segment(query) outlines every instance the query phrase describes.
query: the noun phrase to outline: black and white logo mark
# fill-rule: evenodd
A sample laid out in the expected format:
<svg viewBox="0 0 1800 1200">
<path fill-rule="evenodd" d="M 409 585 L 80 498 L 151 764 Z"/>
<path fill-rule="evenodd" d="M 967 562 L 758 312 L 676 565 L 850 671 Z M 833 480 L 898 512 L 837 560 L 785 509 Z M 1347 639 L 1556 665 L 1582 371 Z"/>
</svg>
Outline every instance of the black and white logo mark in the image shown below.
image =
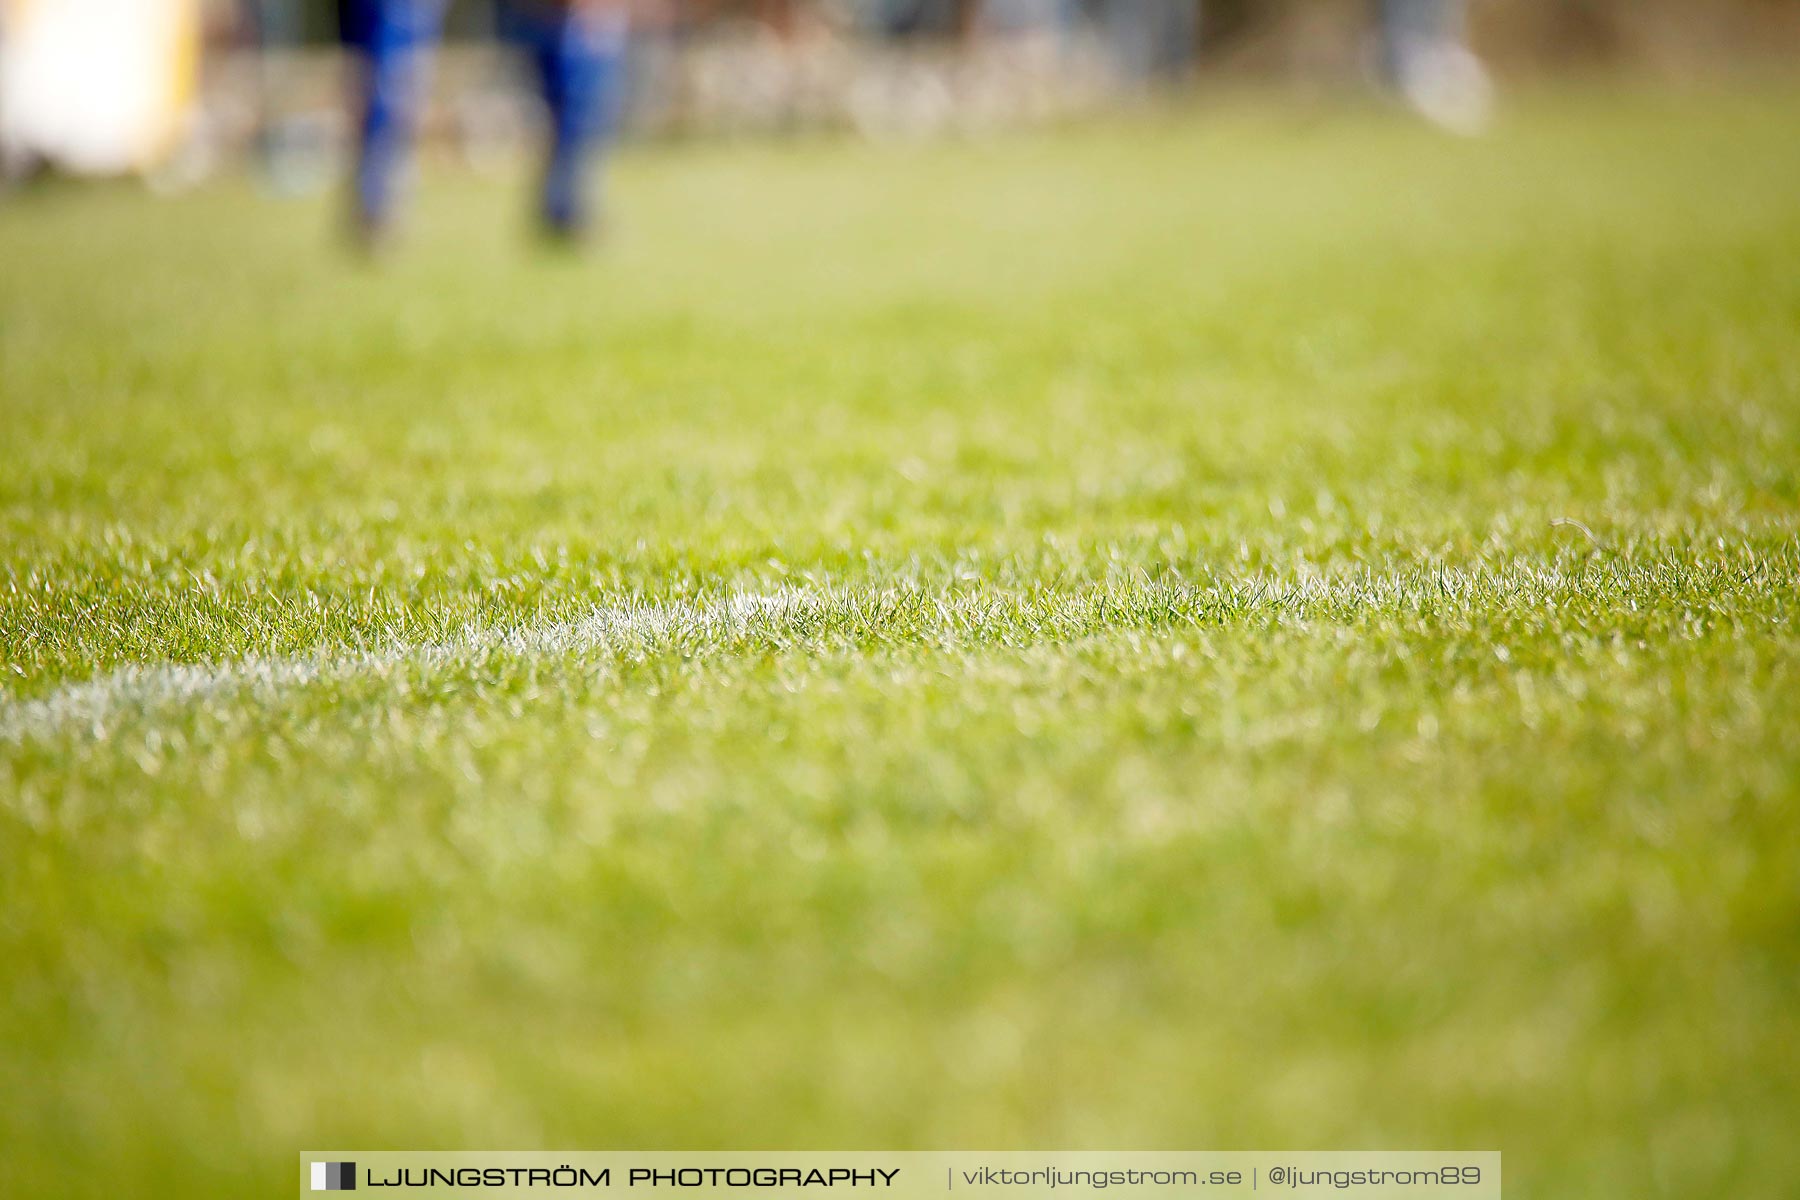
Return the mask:
<svg viewBox="0 0 1800 1200">
<path fill-rule="evenodd" d="M 352 1162 L 313 1162 L 311 1166 L 311 1191 L 327 1191 L 356 1190 L 356 1164 Z"/>
</svg>

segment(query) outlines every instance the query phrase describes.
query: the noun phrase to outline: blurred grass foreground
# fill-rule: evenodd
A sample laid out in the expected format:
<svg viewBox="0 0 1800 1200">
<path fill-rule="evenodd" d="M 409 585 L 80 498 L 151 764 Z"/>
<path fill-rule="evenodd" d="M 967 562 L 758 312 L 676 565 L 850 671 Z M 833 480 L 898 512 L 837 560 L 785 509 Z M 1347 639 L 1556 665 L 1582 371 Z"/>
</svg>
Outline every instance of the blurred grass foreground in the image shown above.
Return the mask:
<svg viewBox="0 0 1800 1200">
<path fill-rule="evenodd" d="M 166 204 L 121 187 L 29 190 L 0 211 L 0 1196 L 232 1195 L 287 1187 L 300 1147 L 1466 1147 L 1504 1150 L 1509 1197 L 1787 1197 L 1800 1173 L 1800 543 L 1800 86 L 1779 80 L 1687 89 L 1546 86 L 1515 92 L 1485 140 L 1449 140 L 1374 104 L 1330 109 L 1252 94 L 979 142 L 880 149 L 833 140 L 628 150 L 617 167 L 615 239 L 591 261 L 521 254 L 513 186 L 428 172 L 407 245 L 379 272 L 327 252 L 328 199 L 272 204 L 230 177 Z"/>
</svg>

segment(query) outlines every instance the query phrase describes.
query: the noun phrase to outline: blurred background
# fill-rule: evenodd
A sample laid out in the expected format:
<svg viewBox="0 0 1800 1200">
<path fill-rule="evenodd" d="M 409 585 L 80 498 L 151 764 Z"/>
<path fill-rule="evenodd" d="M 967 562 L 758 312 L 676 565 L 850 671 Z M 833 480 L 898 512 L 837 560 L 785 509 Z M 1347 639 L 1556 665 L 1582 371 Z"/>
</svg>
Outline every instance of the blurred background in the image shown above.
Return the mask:
<svg viewBox="0 0 1800 1200">
<path fill-rule="evenodd" d="M 1256 78 L 1348 92 L 1394 78 L 1391 40 L 1410 7 L 1452 24 L 1482 73 L 1394 88 L 1427 116 L 1465 133 L 1479 129 L 1491 94 L 1487 79 L 1606 67 L 1680 75 L 1791 57 L 1800 45 L 1800 5 L 1788 0 L 1474 0 L 1466 6 L 1431 0 L 732 0 L 647 0 L 636 4 L 618 124 L 625 138 L 764 135 L 844 129 L 875 139 L 966 133 L 1052 119 L 1209 82 Z M 254 167 L 275 192 L 324 187 L 349 150 L 338 0 L 0 0 L 0 162 L 12 184 L 48 172 L 81 176 L 142 175 L 159 188 L 178 189 L 225 167 Z M 419 137 L 424 153 L 479 169 L 508 163 L 542 120 L 524 74 L 499 40 L 496 0 L 452 0 Z"/>
</svg>

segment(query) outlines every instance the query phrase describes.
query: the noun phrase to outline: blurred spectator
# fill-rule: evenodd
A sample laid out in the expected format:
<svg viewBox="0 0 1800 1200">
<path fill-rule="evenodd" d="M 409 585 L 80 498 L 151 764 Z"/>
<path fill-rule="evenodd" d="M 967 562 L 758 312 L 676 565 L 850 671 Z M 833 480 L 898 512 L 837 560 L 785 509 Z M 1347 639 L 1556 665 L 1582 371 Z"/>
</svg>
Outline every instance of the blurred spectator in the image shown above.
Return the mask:
<svg viewBox="0 0 1800 1200">
<path fill-rule="evenodd" d="M 1139 86 L 1161 79 L 1176 78 L 1188 72 L 1198 48 L 1202 10 L 1201 0 L 1097 0 L 1093 5 L 1095 18 L 1107 42 L 1117 71 L 1128 83 Z"/>
<path fill-rule="evenodd" d="M 1190 70 L 1200 48 L 1203 26 L 1217 8 L 1223 26 L 1241 25 L 1252 11 L 1269 15 L 1276 6 L 1189 0 L 871 0 L 877 28 L 890 35 L 974 36 L 1037 29 L 1068 35 L 1084 24 L 1098 32 L 1121 84 L 1134 88 L 1181 77 Z M 1418 111 L 1444 127 L 1473 132 L 1484 122 L 1492 96 L 1486 75 L 1467 44 L 1466 0 L 1371 0 L 1379 39 L 1379 65 L 1384 78 Z"/>
<path fill-rule="evenodd" d="M 1379 0 L 1382 69 L 1386 78 L 1419 113 L 1443 127 L 1466 133 L 1476 132 L 1485 125 L 1491 106 L 1491 88 L 1484 70 L 1467 42 L 1465 0 Z"/>
</svg>

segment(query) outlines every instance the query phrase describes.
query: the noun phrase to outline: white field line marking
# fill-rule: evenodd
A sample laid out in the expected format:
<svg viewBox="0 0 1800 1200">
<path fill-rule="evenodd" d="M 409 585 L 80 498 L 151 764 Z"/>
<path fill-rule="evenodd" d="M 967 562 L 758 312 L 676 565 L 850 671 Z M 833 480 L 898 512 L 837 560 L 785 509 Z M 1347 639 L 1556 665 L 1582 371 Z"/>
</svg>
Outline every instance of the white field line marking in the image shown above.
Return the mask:
<svg viewBox="0 0 1800 1200">
<path fill-rule="evenodd" d="M 487 652 L 548 655 L 636 643 L 648 647 L 676 636 L 702 646 L 753 635 L 779 635 L 805 620 L 835 616 L 853 618 L 872 631 L 893 623 L 896 612 L 912 612 L 934 633 L 966 629 L 998 616 L 1078 635 L 1120 623 L 1107 618 L 1135 607 L 1159 606 L 1170 623 L 1258 610 L 1303 607 L 1335 601 L 1360 609 L 1407 603 L 1428 607 L 1427 594 L 1440 601 L 1466 600 L 1485 590 L 1487 599 L 1536 594 L 1570 582 L 1557 569 L 1495 571 L 1438 569 L 1407 577 L 1367 574 L 1347 578 L 1294 581 L 1243 580 L 1221 587 L 1144 582 L 1114 593 L 1100 587 L 1080 592 L 1032 596 L 994 590 L 943 591 L 902 589 L 786 588 L 768 593 L 741 593 L 702 603 L 622 601 L 575 620 L 515 629 L 472 628 L 445 641 L 359 652 L 322 652 L 287 658 L 254 657 L 217 663 L 132 665 L 22 701 L 0 696 L 0 742 L 19 742 L 84 729 L 102 739 L 119 718 L 206 703 L 221 698 L 277 701 L 284 693 L 316 683 L 384 673 L 395 668 L 450 666 Z"/>
<path fill-rule="evenodd" d="M 776 627 L 826 607 L 826 595 L 794 588 L 767 594 L 739 593 L 714 604 L 686 605 L 628 601 L 599 609 L 577 620 L 511 630 L 473 628 L 445 641 L 351 653 L 319 653 L 289 658 L 252 657 L 219 663 L 131 665 L 92 679 L 65 685 L 43 696 L 22 701 L 0 700 L 0 741 L 20 741 L 85 727 L 102 738 L 111 719 L 130 714 L 200 704 L 222 697 L 272 699 L 290 690 L 325 681 L 378 673 L 397 667 L 449 665 L 489 650 L 521 654 L 552 654 L 685 633 L 710 641 L 749 633 L 758 627 Z"/>
</svg>

